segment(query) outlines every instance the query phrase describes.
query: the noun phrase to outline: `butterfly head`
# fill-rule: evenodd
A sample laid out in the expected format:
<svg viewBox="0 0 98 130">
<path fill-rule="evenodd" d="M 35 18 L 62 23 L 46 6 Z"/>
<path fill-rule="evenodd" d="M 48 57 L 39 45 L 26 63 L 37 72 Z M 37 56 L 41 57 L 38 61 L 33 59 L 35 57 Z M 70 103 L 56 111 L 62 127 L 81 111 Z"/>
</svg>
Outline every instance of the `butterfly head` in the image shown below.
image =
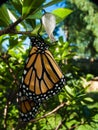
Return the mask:
<svg viewBox="0 0 98 130">
<path fill-rule="evenodd" d="M 41 37 L 37 38 L 38 37 L 31 37 L 31 43 L 34 48 L 35 45 L 38 49 L 37 53 L 44 53 L 45 50 L 48 50 L 49 46 L 50 45 L 47 45 Z"/>
</svg>

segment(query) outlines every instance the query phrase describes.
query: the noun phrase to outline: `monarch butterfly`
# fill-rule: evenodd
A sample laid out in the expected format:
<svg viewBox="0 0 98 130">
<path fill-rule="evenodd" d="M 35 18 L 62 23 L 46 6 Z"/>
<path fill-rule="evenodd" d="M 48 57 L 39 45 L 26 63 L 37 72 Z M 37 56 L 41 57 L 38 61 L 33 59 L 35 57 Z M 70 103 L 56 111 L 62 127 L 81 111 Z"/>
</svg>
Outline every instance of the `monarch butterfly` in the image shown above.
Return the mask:
<svg viewBox="0 0 98 130">
<path fill-rule="evenodd" d="M 32 100 L 28 99 L 27 97 L 23 95 L 23 92 L 22 94 L 20 90 L 18 94 L 19 94 L 18 100 L 19 104 L 19 108 L 20 112 L 19 115 L 20 113 L 20 120 L 26 122 L 30 121 L 30 120 L 34 119 L 40 105 L 40 103 L 36 103 Z"/>
<path fill-rule="evenodd" d="M 26 62 L 22 79 L 22 84 L 20 86 L 21 89 L 24 94 L 25 95 L 30 99 L 35 101 L 37 104 L 37 102 L 41 102 L 46 99 L 47 99 L 52 96 L 59 92 L 64 85 L 65 84 L 65 80 L 64 76 L 61 71 L 59 67 L 54 59 L 52 55 L 48 49 L 49 46 L 47 45 L 41 37 L 31 37 L 31 40 L 32 48 L 29 54 L 29 56 Z"/>
</svg>

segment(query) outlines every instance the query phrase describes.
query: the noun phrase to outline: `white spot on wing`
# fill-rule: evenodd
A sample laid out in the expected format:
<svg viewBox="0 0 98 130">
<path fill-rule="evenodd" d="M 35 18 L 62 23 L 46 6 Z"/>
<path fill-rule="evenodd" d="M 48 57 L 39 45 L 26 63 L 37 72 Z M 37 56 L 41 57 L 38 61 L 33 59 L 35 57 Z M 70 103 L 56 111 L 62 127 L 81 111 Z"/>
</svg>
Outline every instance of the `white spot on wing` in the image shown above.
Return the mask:
<svg viewBox="0 0 98 130">
<path fill-rule="evenodd" d="M 24 85 L 21 87 L 26 88 L 26 86 Z"/>
<path fill-rule="evenodd" d="M 17 94 L 20 96 L 22 96 L 22 93 L 20 92 Z"/>
<path fill-rule="evenodd" d="M 26 69 L 25 71 L 24 69 L 24 76 L 27 72 Z"/>
<path fill-rule="evenodd" d="M 27 91 L 23 90 L 24 93 Z"/>
<path fill-rule="evenodd" d="M 32 112 L 29 112 L 30 115 L 32 115 Z"/>
</svg>

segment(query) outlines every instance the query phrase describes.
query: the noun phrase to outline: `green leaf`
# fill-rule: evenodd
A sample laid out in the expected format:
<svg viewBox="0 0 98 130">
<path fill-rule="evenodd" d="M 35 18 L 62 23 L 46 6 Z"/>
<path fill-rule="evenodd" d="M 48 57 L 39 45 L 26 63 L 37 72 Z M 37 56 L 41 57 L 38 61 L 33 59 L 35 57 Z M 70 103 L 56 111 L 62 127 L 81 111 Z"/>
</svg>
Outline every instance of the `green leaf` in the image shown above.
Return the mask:
<svg viewBox="0 0 98 130">
<path fill-rule="evenodd" d="M 39 11 L 33 15 L 30 15 L 26 18 L 29 19 L 41 19 L 42 15 L 43 15 L 41 11 Z"/>
<path fill-rule="evenodd" d="M 39 24 L 33 29 L 32 33 L 33 35 L 37 35 L 41 25 Z"/>
<path fill-rule="evenodd" d="M 73 90 L 74 89 L 71 89 L 67 84 L 65 87 L 67 93 L 69 97 L 70 99 L 70 97 L 74 97 L 75 96 Z"/>
<path fill-rule="evenodd" d="M 20 0 L 12 0 L 11 3 L 17 11 L 18 13 L 22 14 L 22 1 Z"/>
<path fill-rule="evenodd" d="M 3 41 L 3 37 L 5 36 L 0 36 L 0 43 L 1 45 Z"/>
<path fill-rule="evenodd" d="M 57 23 L 58 23 L 64 20 L 67 16 L 73 12 L 72 10 L 64 8 L 59 8 L 57 9 L 52 11 L 52 15 L 53 13 L 55 15 L 57 19 Z"/>
<path fill-rule="evenodd" d="M 43 3 L 45 0 L 39 0 L 41 1 L 33 0 L 34 1 L 30 0 L 25 0 L 23 1 L 22 14 L 24 18 L 33 13 L 34 13 L 35 10 L 39 8 L 40 8 L 40 7 Z"/>
<path fill-rule="evenodd" d="M 97 37 L 94 41 L 94 46 L 97 52 L 98 52 L 98 39 Z"/>
<path fill-rule="evenodd" d="M 0 7 L 0 26 L 8 26 L 10 23 L 10 19 L 7 8 L 4 4 L 3 6 Z"/>
<path fill-rule="evenodd" d="M 86 97 L 84 100 L 89 102 L 93 102 L 93 99 L 89 97 Z"/>
</svg>

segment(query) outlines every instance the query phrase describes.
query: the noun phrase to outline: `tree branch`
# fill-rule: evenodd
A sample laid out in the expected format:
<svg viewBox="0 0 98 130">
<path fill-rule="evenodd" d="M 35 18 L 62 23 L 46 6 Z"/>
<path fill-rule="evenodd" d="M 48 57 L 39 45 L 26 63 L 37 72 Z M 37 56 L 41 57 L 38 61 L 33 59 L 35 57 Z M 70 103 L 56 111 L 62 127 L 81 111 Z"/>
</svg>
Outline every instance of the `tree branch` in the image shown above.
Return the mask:
<svg viewBox="0 0 98 130">
<path fill-rule="evenodd" d="M 11 24 L 9 26 L 2 30 L 0 30 L 0 36 L 4 34 L 13 33 L 14 33 L 15 30 L 14 30 L 17 25 L 24 20 L 21 16 L 18 20 Z"/>
<path fill-rule="evenodd" d="M 40 117 L 41 118 L 31 120 L 30 122 L 37 122 L 37 121 L 47 117 L 48 116 L 52 115 L 54 113 L 60 109 L 61 108 L 65 106 L 65 105 L 69 105 L 68 104 L 64 102 L 64 103 L 61 104 L 54 109 L 50 112 Z"/>
<path fill-rule="evenodd" d="M 65 106 L 65 105 L 69 105 L 65 102 L 61 104 L 54 109 L 50 112 L 36 119 L 31 120 L 30 122 L 33 123 L 31 122 L 36 122 L 44 118 L 46 118 L 46 117 L 51 115 L 57 111 L 61 108 Z M 22 122 L 19 121 L 17 127 L 16 126 L 15 130 L 19 130 L 18 129 L 23 127 L 24 125 L 24 129 L 28 123 Z"/>
</svg>

